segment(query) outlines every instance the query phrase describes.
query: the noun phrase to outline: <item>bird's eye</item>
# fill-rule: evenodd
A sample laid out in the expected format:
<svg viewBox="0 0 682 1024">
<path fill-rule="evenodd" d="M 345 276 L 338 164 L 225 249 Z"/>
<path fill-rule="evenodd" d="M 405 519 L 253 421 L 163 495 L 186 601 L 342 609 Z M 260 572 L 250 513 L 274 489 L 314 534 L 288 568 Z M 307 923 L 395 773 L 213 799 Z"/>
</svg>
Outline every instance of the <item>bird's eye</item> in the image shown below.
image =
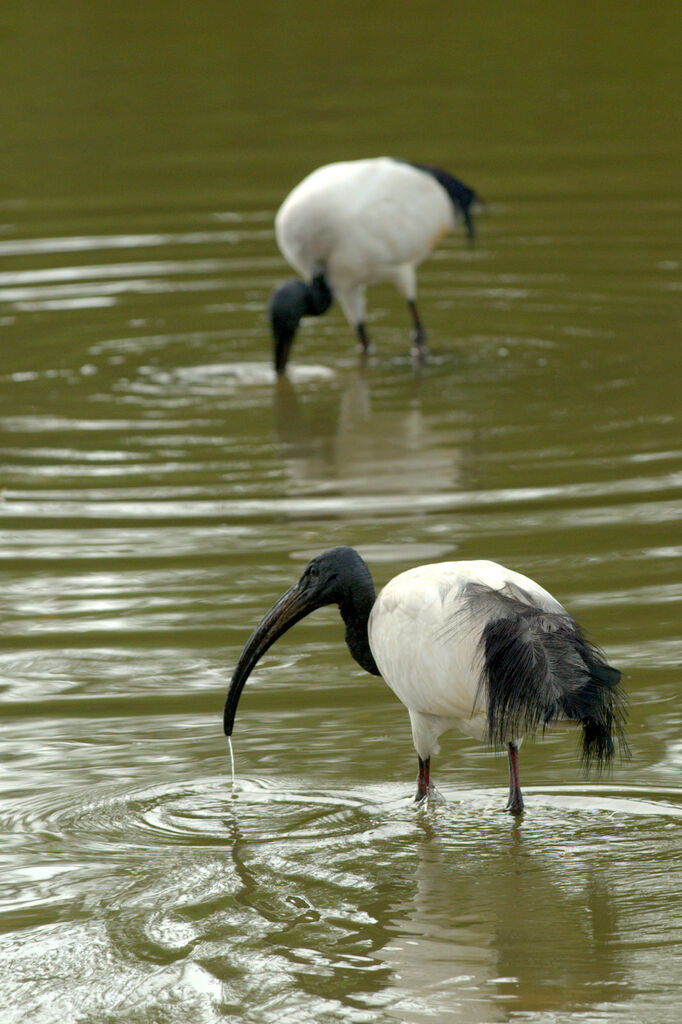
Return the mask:
<svg viewBox="0 0 682 1024">
<path fill-rule="evenodd" d="M 319 568 L 315 565 L 311 565 L 309 569 L 309 575 L 311 579 L 316 580 L 319 576 Z"/>
</svg>

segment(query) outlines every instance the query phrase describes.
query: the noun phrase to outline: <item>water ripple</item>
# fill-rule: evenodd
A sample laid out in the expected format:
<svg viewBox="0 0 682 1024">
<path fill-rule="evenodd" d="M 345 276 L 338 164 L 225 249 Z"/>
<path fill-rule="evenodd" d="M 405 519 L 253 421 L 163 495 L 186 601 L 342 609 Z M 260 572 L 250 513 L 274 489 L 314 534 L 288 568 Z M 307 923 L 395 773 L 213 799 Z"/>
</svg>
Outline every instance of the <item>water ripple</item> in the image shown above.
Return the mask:
<svg viewBox="0 0 682 1024">
<path fill-rule="evenodd" d="M 166 232 L 152 233 L 80 236 L 5 240 L 0 242 L 0 256 L 23 256 L 37 254 L 53 254 L 69 252 L 79 252 L 164 247 L 176 245 L 236 244 L 248 238 L 272 238 L 272 229 L 260 229 L 255 230 L 243 229 L 213 231 L 198 231 L 174 233 Z"/>
<path fill-rule="evenodd" d="M 32 841 L 32 836 L 89 852 L 142 848 L 159 849 L 159 839 L 164 846 L 229 847 L 239 833 L 241 843 L 314 842 L 320 838 L 346 846 L 383 836 L 413 835 L 425 824 L 456 836 L 457 843 L 478 845 L 481 833 L 513 825 L 513 820 L 503 813 L 502 789 L 459 790 L 435 807 L 415 807 L 405 795 L 404 785 L 374 784 L 339 790 L 287 787 L 287 781 L 240 777 L 233 788 L 222 776 L 179 786 L 163 784 L 126 790 L 109 786 L 100 797 L 86 792 L 78 799 L 50 795 L 24 799 L 6 808 L 1 817 L 6 833 Z M 651 788 L 587 783 L 570 786 L 526 787 L 527 811 L 523 825 L 536 835 L 556 833 L 557 827 L 568 836 L 576 828 L 586 828 L 594 815 L 603 821 L 627 818 L 675 820 L 682 818 L 682 788 L 666 787 Z"/>
<path fill-rule="evenodd" d="M 283 998 L 297 1021 L 321 1020 L 342 1010 L 345 1020 L 366 1021 L 387 1009 L 403 1014 L 408 1003 L 434 1013 L 443 994 L 495 992 L 533 982 L 504 968 L 506 943 L 501 926 L 511 910 L 509 883 L 545 942 L 556 912 L 577 925 L 575 947 L 567 930 L 560 935 L 570 962 L 590 974 L 580 943 L 590 957 L 594 939 L 578 925 L 587 911 L 610 936 L 614 927 L 613 890 L 635 871 L 649 903 L 656 888 L 665 900 L 671 876 L 661 855 L 668 831 L 682 818 L 682 790 L 594 786 L 529 789 L 527 813 L 519 823 L 502 812 L 500 790 L 462 792 L 437 808 L 414 808 L 393 785 L 327 791 L 245 777 L 232 792 L 222 779 L 205 779 L 177 786 L 159 785 L 53 799 L 42 797 L 24 801 L 2 820 L 12 846 L 21 843 L 24 863 L 16 872 L 6 868 L 3 912 L 25 926 L 0 946 L 0 964 L 13 959 L 7 987 L 49 962 L 50 987 L 60 977 L 60 1020 L 76 1009 L 81 1020 L 135 1019 L 136 1006 L 156 1007 L 163 992 L 167 1021 L 218 1020 L 247 1000 L 263 1022 L 287 1020 Z M 47 985 L 34 979 L 29 1002 L 36 1021 L 52 1020 Z M 621 934 L 630 915 L 638 918 L 638 935 L 649 927 L 639 896 L 619 900 Z M 411 980 L 415 944 L 425 953 L 421 988 Z M 451 966 L 453 926 L 458 937 L 457 968 Z M 479 960 L 482 932 L 493 960 Z M 324 996 L 324 980 L 332 974 L 336 996 Z M 300 990 L 302 968 L 311 984 Z M 444 976 L 438 966 L 443 956 L 449 967 Z"/>
</svg>

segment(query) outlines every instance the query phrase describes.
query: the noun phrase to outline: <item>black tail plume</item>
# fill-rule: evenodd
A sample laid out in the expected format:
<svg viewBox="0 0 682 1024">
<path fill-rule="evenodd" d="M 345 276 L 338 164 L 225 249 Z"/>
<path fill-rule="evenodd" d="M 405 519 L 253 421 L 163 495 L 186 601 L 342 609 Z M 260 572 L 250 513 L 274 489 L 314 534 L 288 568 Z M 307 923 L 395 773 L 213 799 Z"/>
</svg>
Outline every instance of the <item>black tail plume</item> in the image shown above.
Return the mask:
<svg viewBox="0 0 682 1024">
<path fill-rule="evenodd" d="M 475 228 L 472 213 L 472 206 L 477 199 L 481 203 L 480 198 L 474 190 L 446 171 L 427 164 L 413 163 L 412 166 L 429 174 L 445 189 L 456 211 L 464 221 L 469 238 L 472 242 L 475 237 Z"/>
<path fill-rule="evenodd" d="M 483 632 L 482 643 L 485 665 L 483 683 L 487 697 L 489 738 L 493 743 L 506 743 L 555 722 L 568 719 L 578 722 L 582 727 L 582 758 L 586 769 L 594 764 L 600 770 L 613 758 L 617 743 L 626 757 L 628 749 L 624 734 L 625 700 L 620 685 L 621 673 L 607 663 L 600 651 L 586 640 L 579 626 L 567 613 L 544 611 L 507 597 L 503 616 L 489 621 Z"/>
<path fill-rule="evenodd" d="M 626 715 L 626 699 L 621 686 L 621 672 L 609 665 L 600 650 L 586 640 L 579 630 L 577 640 L 581 648 L 580 653 L 587 670 L 587 676 L 582 687 L 574 692 L 566 694 L 561 703 L 567 718 L 579 721 L 582 726 L 582 760 L 587 770 L 594 764 L 600 770 L 613 759 L 617 744 L 624 758 L 629 757 L 629 748 L 625 737 L 624 726 Z"/>
</svg>

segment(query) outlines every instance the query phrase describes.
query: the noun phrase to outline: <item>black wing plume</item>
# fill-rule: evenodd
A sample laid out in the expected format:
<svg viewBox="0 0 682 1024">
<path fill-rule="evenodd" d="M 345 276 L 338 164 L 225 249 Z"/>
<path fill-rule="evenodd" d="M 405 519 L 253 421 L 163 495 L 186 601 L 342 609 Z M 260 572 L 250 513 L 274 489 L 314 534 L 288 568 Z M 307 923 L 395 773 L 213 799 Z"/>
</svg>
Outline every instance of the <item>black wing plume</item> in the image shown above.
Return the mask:
<svg viewBox="0 0 682 1024">
<path fill-rule="evenodd" d="M 490 616 L 482 632 L 481 644 L 484 666 L 482 682 L 487 700 L 489 740 L 493 743 L 506 743 L 555 722 L 568 719 L 582 726 L 582 759 L 587 768 L 594 764 L 600 770 L 613 758 L 617 744 L 626 758 L 629 753 L 624 733 L 626 701 L 620 684 L 621 672 L 607 663 L 600 649 L 586 639 L 580 626 L 567 612 L 540 608 L 522 588 L 509 586 L 501 592 L 474 583 L 468 589 L 472 598 Z"/>
</svg>

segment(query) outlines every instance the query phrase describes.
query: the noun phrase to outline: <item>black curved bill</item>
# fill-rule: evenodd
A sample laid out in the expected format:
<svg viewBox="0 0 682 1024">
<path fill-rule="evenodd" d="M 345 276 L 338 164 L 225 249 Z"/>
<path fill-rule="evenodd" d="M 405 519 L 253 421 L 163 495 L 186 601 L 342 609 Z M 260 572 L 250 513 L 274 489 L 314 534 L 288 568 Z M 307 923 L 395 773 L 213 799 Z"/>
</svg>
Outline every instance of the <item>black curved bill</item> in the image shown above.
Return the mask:
<svg viewBox="0 0 682 1024">
<path fill-rule="evenodd" d="M 225 702 L 223 723 L 225 735 L 229 737 L 232 733 L 238 704 L 243 688 L 251 672 L 259 660 L 278 638 L 314 608 L 305 594 L 299 581 L 286 591 L 265 615 L 246 643 L 233 674 Z"/>
</svg>

